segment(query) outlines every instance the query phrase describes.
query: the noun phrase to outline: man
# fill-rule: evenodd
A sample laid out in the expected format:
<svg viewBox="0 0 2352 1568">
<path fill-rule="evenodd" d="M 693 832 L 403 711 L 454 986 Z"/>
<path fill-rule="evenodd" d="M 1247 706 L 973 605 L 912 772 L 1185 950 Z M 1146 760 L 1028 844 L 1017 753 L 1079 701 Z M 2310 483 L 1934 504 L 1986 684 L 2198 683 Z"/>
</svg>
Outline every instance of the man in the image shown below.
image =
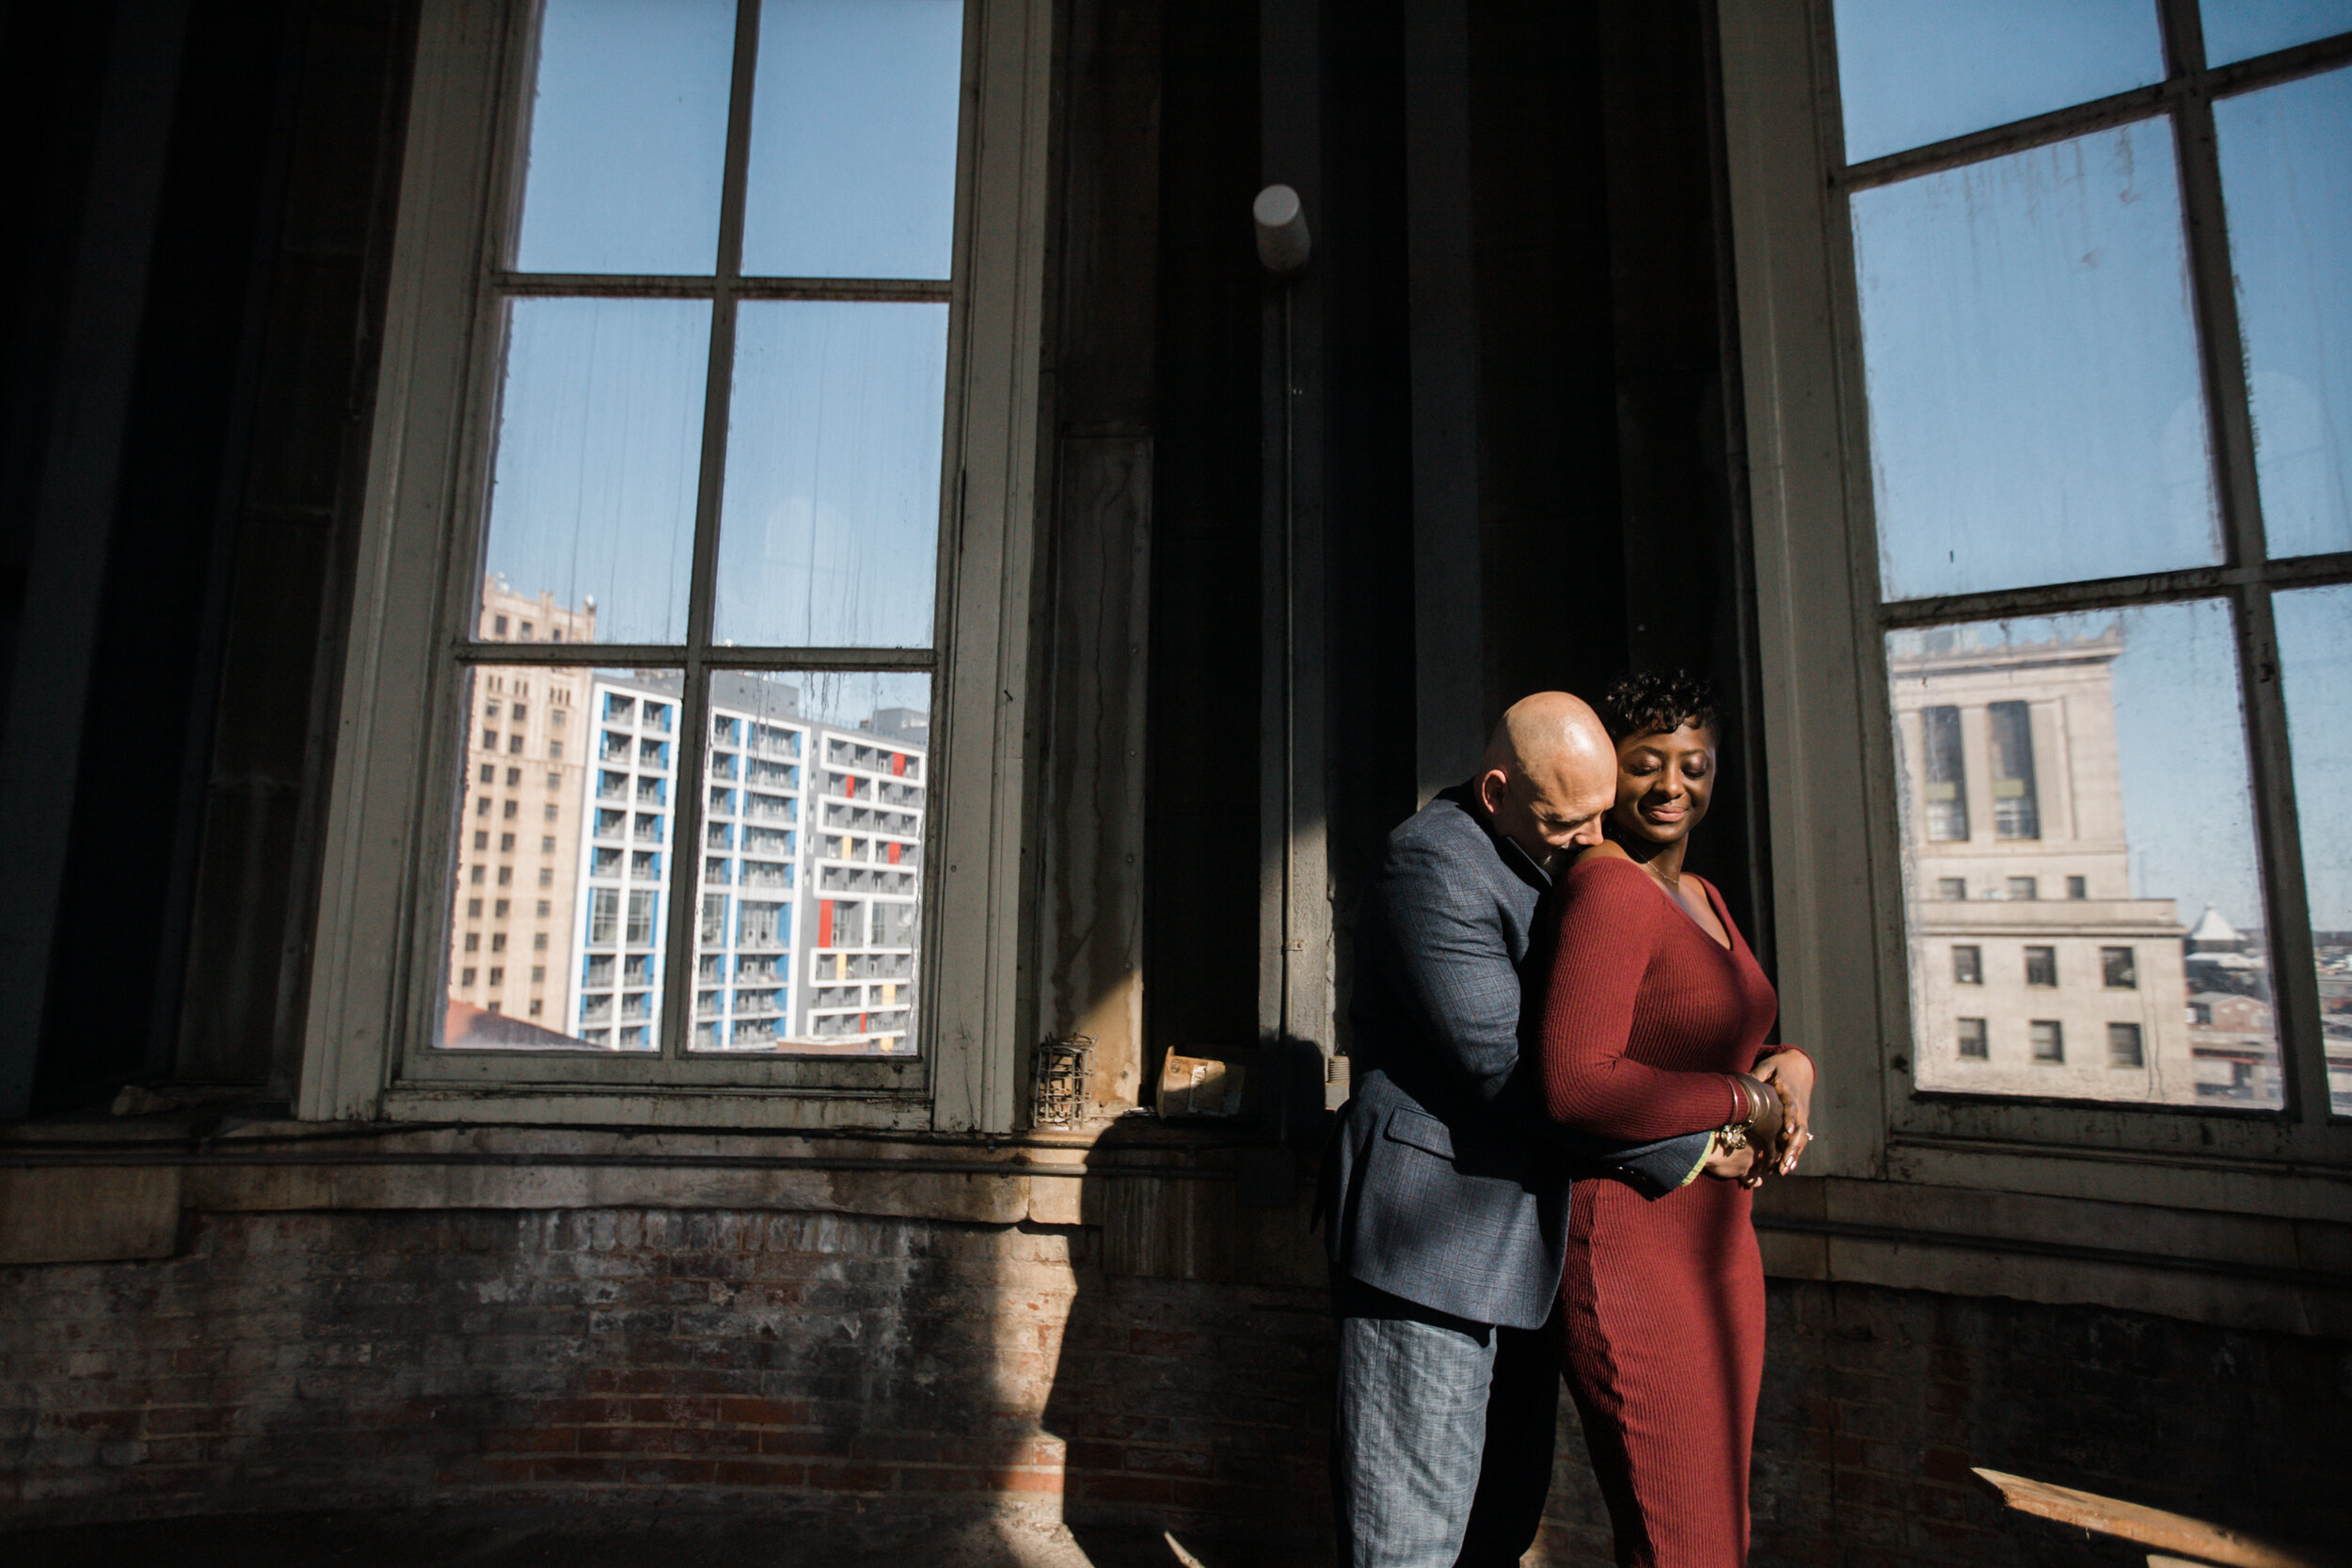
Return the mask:
<svg viewBox="0 0 2352 1568">
<path fill-rule="evenodd" d="M 1443 792 L 1395 832 L 1358 918 L 1352 1096 L 1338 1117 L 1324 1192 L 1339 1325 L 1339 1393 L 1333 1431 L 1333 1479 L 1342 1562 L 1356 1568 L 1476 1568 L 1515 1564 L 1534 1537 L 1549 1479 L 1560 1375 L 1544 1327 L 1562 1276 L 1572 1172 L 1611 1171 L 1653 1196 L 1681 1185 L 1708 1157 L 1708 1132 L 1632 1148 L 1581 1141 L 1544 1121 L 1521 1052 L 1519 974 L 1536 906 L 1556 863 L 1598 840 L 1616 785 L 1615 752 L 1593 710 L 1566 692 L 1526 697 L 1502 717 L 1475 780 Z"/>
</svg>

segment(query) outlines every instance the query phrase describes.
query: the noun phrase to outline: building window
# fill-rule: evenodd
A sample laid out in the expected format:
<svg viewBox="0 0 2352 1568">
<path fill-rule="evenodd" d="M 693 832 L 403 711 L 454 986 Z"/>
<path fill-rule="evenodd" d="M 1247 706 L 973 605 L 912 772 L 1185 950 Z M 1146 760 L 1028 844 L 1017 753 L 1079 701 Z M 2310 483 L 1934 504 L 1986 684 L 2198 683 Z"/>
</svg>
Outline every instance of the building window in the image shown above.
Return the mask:
<svg viewBox="0 0 2352 1568">
<path fill-rule="evenodd" d="M 2088 899 L 2088 882 L 2086 878 L 2081 876 L 2068 876 L 2065 881 L 2067 898 L 2071 901 L 2079 901 Z"/>
<path fill-rule="evenodd" d="M 1978 985 L 1982 984 L 1981 946 L 1971 944 L 1954 945 L 1951 952 L 1953 980 L 1956 984 Z"/>
<path fill-rule="evenodd" d="M 2042 836 L 2036 793 L 2031 716 L 2027 703 L 2001 702 L 1990 705 L 1987 710 L 1992 759 L 1990 791 L 1994 800 L 1995 838 L 2004 839 L 2037 839 Z"/>
<path fill-rule="evenodd" d="M 2057 970 L 2056 950 L 2054 946 L 2027 944 L 2024 949 L 2026 985 L 2032 987 L 2054 988 L 2058 984 Z"/>
<path fill-rule="evenodd" d="M 1967 896 L 1967 883 L 1965 878 L 1943 878 L 1938 879 L 1938 898 L 1947 901 L 1965 901 Z"/>
<path fill-rule="evenodd" d="M 2064 1062 L 2063 1030 L 2058 1021 L 2036 1020 L 2029 1022 L 2030 1055 L 2035 1062 L 2056 1064 Z"/>
<path fill-rule="evenodd" d="M 1934 842 L 1965 841 L 1969 836 L 1968 809 L 1959 707 L 1947 704 L 1921 709 L 1923 741 L 1927 838 Z"/>
<path fill-rule="evenodd" d="M 2103 985 L 2115 989 L 2137 989 L 2136 949 L 2129 946 L 2102 946 L 2101 953 Z"/>
<path fill-rule="evenodd" d="M 2141 1025 L 2131 1022 L 2111 1022 L 2106 1025 L 2109 1066 L 2120 1068 L 2138 1068 L 2143 1066 Z"/>
<path fill-rule="evenodd" d="M 464 951 L 470 952 L 478 950 L 480 942 L 480 933 L 472 931 L 465 933 L 464 943 Z"/>
<path fill-rule="evenodd" d="M 2006 897 L 2013 901 L 2038 901 L 2038 879 L 2031 876 L 2013 876 L 2006 879 Z"/>
<path fill-rule="evenodd" d="M 1983 1060 L 1989 1057 L 1987 1020 L 1974 1017 L 1963 1017 L 1957 1020 L 1957 1054 L 1963 1059 Z"/>
</svg>

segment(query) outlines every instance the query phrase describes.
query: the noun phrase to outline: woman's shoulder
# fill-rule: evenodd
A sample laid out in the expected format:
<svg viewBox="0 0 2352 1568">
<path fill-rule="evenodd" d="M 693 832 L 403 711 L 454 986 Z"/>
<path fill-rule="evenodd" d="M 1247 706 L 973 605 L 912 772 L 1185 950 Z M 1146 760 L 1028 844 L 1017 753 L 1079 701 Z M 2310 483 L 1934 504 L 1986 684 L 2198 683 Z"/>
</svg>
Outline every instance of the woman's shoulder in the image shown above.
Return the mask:
<svg viewBox="0 0 2352 1568">
<path fill-rule="evenodd" d="M 1645 909 L 1647 890 L 1641 885 L 1648 880 L 1637 863 L 1618 845 L 1608 841 L 1581 850 L 1557 879 L 1565 897 L 1578 903 L 1597 899 L 1613 904 L 1626 903 L 1635 910 Z"/>
<path fill-rule="evenodd" d="M 1614 875 L 1601 868 L 1616 867 L 1638 872 L 1639 868 L 1625 848 L 1614 841 L 1605 840 L 1598 844 L 1583 847 L 1577 852 L 1564 875 L 1572 876 Z"/>
</svg>

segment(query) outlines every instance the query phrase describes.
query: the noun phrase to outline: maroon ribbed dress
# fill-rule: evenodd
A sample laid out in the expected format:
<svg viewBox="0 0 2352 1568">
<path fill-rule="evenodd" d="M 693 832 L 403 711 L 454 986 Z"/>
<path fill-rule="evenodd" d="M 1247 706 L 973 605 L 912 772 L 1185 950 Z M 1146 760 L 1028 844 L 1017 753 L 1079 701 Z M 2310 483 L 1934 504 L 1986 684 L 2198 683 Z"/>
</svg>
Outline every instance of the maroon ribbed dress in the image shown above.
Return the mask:
<svg viewBox="0 0 2352 1568">
<path fill-rule="evenodd" d="M 1749 1532 L 1748 1477 L 1763 1348 L 1764 1284 L 1745 1188 L 1704 1177 L 1653 1202 L 1611 1180 L 1580 1180 L 1572 1189 L 1569 1242 L 1562 1287 L 1563 1362 L 1614 1529 L 1618 1563 L 1645 1568 L 1735 1568 L 1745 1561 Z M 1534 945 L 1550 961 L 1541 1020 L 1543 1085 L 1552 1118 L 1579 1131 L 1636 1142 L 1669 1137 L 1738 1119 L 1745 1104 L 1727 1074 L 1751 1069 L 1776 1011 L 1776 998 L 1712 885 L 1698 881 L 1732 942 L 1726 951 L 1631 861 L 1586 855 L 1551 892 Z"/>
</svg>

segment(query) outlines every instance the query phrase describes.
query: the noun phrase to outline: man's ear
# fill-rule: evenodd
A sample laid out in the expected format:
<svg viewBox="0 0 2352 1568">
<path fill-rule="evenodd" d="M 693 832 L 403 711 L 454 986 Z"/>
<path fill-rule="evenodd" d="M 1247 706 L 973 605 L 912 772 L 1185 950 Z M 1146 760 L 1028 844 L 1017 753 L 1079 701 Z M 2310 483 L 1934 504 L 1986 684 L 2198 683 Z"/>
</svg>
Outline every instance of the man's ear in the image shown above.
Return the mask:
<svg viewBox="0 0 2352 1568">
<path fill-rule="evenodd" d="M 1502 768 L 1490 768 L 1481 774 L 1476 783 L 1475 789 L 1480 803 L 1491 816 L 1498 815 L 1506 800 L 1508 791 L 1508 776 Z"/>
</svg>

